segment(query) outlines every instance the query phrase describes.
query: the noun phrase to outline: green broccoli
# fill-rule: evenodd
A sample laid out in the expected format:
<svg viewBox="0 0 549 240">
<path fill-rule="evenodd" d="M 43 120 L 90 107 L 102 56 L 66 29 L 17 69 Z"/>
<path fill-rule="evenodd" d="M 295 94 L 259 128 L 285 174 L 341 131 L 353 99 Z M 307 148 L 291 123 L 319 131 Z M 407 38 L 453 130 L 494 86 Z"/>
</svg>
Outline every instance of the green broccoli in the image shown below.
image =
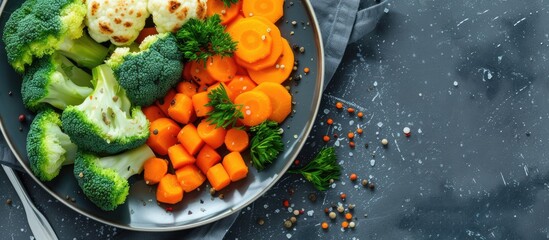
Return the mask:
<svg viewBox="0 0 549 240">
<path fill-rule="evenodd" d="M 149 123 L 144 114 L 139 106 L 133 106 L 127 97 L 124 89 L 120 87 L 115 78 L 113 72 L 107 65 L 103 64 L 92 69 L 92 82 L 94 89 L 90 96 L 85 99 L 80 105 L 70 105 L 63 112 L 61 118 L 63 128 L 77 146 L 82 150 L 97 153 L 103 153 L 112 154 L 121 152 L 142 145 L 147 139 L 149 135 Z"/>
<path fill-rule="evenodd" d="M 164 96 L 180 79 L 183 68 L 182 59 L 182 53 L 179 51 L 175 37 L 170 33 L 164 33 L 147 37 L 139 46 L 140 51 L 136 52 L 132 52 L 129 48 L 117 48 L 106 63 L 112 68 L 121 86 L 126 89 L 128 97 L 133 104 L 143 106 L 152 104 L 155 100 Z"/>
<path fill-rule="evenodd" d="M 144 162 L 148 159 L 155 156 L 152 150 L 146 144 L 139 147 L 116 155 L 102 157 L 89 153 L 78 150 L 74 165 L 74 174 L 80 187 L 87 198 L 100 208 L 107 211 L 113 210 L 118 206 L 124 203 L 129 192 L 129 185 L 128 178 L 142 171 Z"/>
<path fill-rule="evenodd" d="M 90 69 L 102 63 L 107 53 L 107 48 L 91 39 L 87 34 L 83 33 L 83 21 L 87 12 L 87 8 L 82 0 L 26 0 L 21 7 L 15 10 L 10 16 L 4 27 L 3 35 L 8 61 L 16 71 L 23 72 L 26 65 L 31 64 L 34 57 L 41 57 L 45 55 L 49 55 L 57 51 L 72 59 L 80 66 L 86 67 Z"/>
<path fill-rule="evenodd" d="M 31 124 L 26 143 L 26 148 L 31 169 L 35 176 L 44 181 L 50 181 L 58 175 L 62 166 L 73 163 L 77 152 L 77 147 L 70 139 L 68 135 L 62 132 L 61 125 L 60 115 L 51 108 L 47 108 L 37 114 Z"/>
<path fill-rule="evenodd" d="M 23 75 L 23 82 L 21 87 L 21 91 L 23 102 L 29 110 L 36 111 L 50 105 L 62 110 L 69 105 L 76 105 L 81 104 L 84 100 L 93 91 L 91 81 L 92 76 L 74 65 L 71 61 L 59 54 L 53 54 L 41 58 L 33 62 L 33 63 Z"/>
</svg>

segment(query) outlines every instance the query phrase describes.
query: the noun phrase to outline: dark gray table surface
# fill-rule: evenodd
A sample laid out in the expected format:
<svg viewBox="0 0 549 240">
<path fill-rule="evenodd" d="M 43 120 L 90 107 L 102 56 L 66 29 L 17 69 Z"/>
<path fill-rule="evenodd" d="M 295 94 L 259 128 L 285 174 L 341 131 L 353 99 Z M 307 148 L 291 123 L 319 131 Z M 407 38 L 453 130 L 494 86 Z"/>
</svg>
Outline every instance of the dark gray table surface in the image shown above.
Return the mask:
<svg viewBox="0 0 549 240">
<path fill-rule="evenodd" d="M 549 1 L 539 0 L 523 1 L 489 0 L 415 0 L 411 1 L 393 1 L 389 11 L 381 20 L 376 30 L 347 49 L 342 65 L 324 95 L 315 127 L 298 160 L 306 163 L 324 144 L 321 136 L 330 135 L 333 139 L 326 145 L 335 146 L 343 172 L 342 181 L 335 183 L 333 188 L 325 192 L 318 192 L 297 175 L 285 175 L 276 186 L 242 212 L 225 239 L 527 239 L 549 238 L 549 167 L 547 142 L 549 138 L 549 72 L 547 68 L 549 55 Z M 23 175 L 27 187 L 38 206 L 50 220 L 61 239 L 98 239 L 185 238 L 177 233 L 139 233 L 113 228 L 82 217 L 54 200 Z M 13 199 L 12 205 L 0 205 L 0 215 L 4 218 L 0 225 L 1 239 L 29 239 L 31 233 L 25 221 L 22 207 L 4 174 L 0 173 L 1 200 Z M 334 222 L 325 215 L 324 209 L 338 204 L 354 204 L 355 229 L 342 230 L 339 226 L 343 219 L 340 214 Z M 367 178 L 377 186 L 372 191 L 348 180 L 350 173 L 357 173 L 359 180 Z M 293 209 L 304 209 L 293 229 L 284 229 L 283 221 L 289 218 Z M 339 101 L 366 114 L 362 119 L 333 107 Z M 365 132 L 355 138 L 356 147 L 351 149 L 345 136 L 349 131 L 354 131 L 359 125 Z M 410 127 L 413 135 L 408 138 L 402 134 L 403 127 Z M 328 231 L 322 231 L 319 224 L 324 221 L 331 223 Z M 390 145 L 384 149 L 379 142 L 385 137 Z M 283 208 L 283 200 L 289 200 L 292 209 Z M 309 193 L 316 193 L 317 201 L 310 202 Z M 330 117 L 335 125 L 327 126 L 324 122 Z M 340 192 L 347 195 L 346 201 L 341 201 Z M 263 219 L 266 223 L 259 226 L 257 219 Z"/>
</svg>

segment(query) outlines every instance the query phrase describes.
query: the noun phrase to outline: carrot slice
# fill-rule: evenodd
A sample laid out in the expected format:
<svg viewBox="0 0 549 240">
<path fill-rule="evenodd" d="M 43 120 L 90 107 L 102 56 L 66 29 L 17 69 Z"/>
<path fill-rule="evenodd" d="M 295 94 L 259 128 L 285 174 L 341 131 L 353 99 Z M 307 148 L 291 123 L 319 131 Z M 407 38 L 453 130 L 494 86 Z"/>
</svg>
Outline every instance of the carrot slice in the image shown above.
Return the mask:
<svg viewBox="0 0 549 240">
<path fill-rule="evenodd" d="M 281 57 L 277 61 L 275 65 L 258 71 L 248 69 L 248 73 L 251 79 L 258 84 L 265 82 L 275 82 L 280 84 L 284 82 L 290 75 L 292 71 L 294 64 L 294 55 L 292 50 L 287 40 L 283 38 L 283 49 Z"/>
<path fill-rule="evenodd" d="M 247 62 L 252 63 L 267 56 L 271 53 L 272 43 L 272 38 L 269 32 L 270 27 L 256 17 L 250 17 L 239 20 L 226 30 L 237 43 L 237 50 L 233 53 L 242 60 Z"/>
<path fill-rule="evenodd" d="M 175 173 L 180 184 L 182 188 L 185 192 L 190 192 L 194 190 L 203 184 L 206 179 L 204 175 L 195 165 L 191 164 L 192 165 L 187 165 L 182 167 L 182 168 L 176 170 Z"/>
<path fill-rule="evenodd" d="M 150 35 L 154 35 L 158 33 L 156 29 L 156 27 L 146 27 L 142 29 L 139 34 L 135 40 L 136 43 L 141 43 L 146 37 Z"/>
<path fill-rule="evenodd" d="M 235 56 L 235 60 L 239 65 L 249 69 L 255 70 L 257 71 L 269 67 L 274 66 L 282 53 L 283 49 L 283 45 L 281 33 L 278 27 L 273 23 L 263 17 L 257 17 L 257 19 L 262 21 L 269 26 L 271 31 L 269 33 L 273 40 L 271 51 L 269 55 L 252 63 L 249 63 Z"/>
<path fill-rule="evenodd" d="M 197 128 L 197 132 L 199 136 L 204 142 L 210 146 L 215 149 L 218 148 L 223 145 L 226 133 L 225 129 L 221 127 L 217 127 L 215 124 L 211 124 L 207 121 L 204 119 L 198 124 Z"/>
<path fill-rule="evenodd" d="M 176 91 L 179 93 L 182 93 L 188 96 L 189 97 L 191 97 L 198 92 L 198 86 L 196 83 L 189 81 L 182 81 L 178 83 L 176 87 Z"/>
<path fill-rule="evenodd" d="M 260 91 L 266 94 L 270 98 L 272 106 L 273 111 L 269 117 L 269 119 L 275 121 L 279 123 L 283 122 L 286 118 L 292 111 L 292 97 L 286 88 L 280 84 L 276 83 L 268 82 L 263 82 L 256 87 L 253 91 Z"/>
<path fill-rule="evenodd" d="M 176 144 L 178 140 L 177 136 L 181 129 L 179 125 L 174 121 L 168 118 L 159 118 L 150 123 L 150 133 L 149 137 L 145 143 L 156 153 L 160 155 L 164 155 L 168 154 L 168 148 Z"/>
<path fill-rule="evenodd" d="M 171 146 L 168 150 L 168 155 L 174 169 L 178 169 L 182 167 L 190 164 L 194 164 L 196 160 L 193 155 L 190 154 L 185 148 L 182 144 L 178 144 Z"/>
<path fill-rule="evenodd" d="M 145 115 L 149 122 L 152 122 L 157 119 L 166 117 L 166 116 L 162 110 L 156 105 L 148 105 L 150 106 L 146 106 L 142 107 L 142 111 Z"/>
<path fill-rule="evenodd" d="M 196 160 L 195 164 L 203 173 L 207 173 L 208 169 L 221 161 L 221 157 L 217 152 L 217 151 L 208 145 L 204 145 L 198 154 L 196 158 Z"/>
<path fill-rule="evenodd" d="M 170 89 L 163 98 L 157 100 L 155 103 L 162 111 L 167 117 L 168 115 L 168 109 L 173 98 L 177 92 L 176 93 L 175 89 Z"/>
<path fill-rule="evenodd" d="M 242 10 L 245 17 L 256 16 L 262 16 L 266 18 L 270 21 L 274 23 L 278 21 L 283 15 L 283 6 L 284 0 L 243 0 Z"/>
<path fill-rule="evenodd" d="M 246 131 L 244 130 L 239 129 L 235 128 L 232 128 L 228 130 L 225 136 L 224 143 L 227 149 L 228 150 L 232 152 L 241 152 L 247 148 L 249 143 L 249 137 Z"/>
<path fill-rule="evenodd" d="M 183 190 L 178 181 L 176 175 L 168 173 L 161 179 L 157 187 L 156 196 L 157 201 L 159 202 L 171 204 L 175 204 L 179 202 L 183 199 Z"/>
<path fill-rule="evenodd" d="M 211 77 L 216 80 L 220 82 L 227 82 L 233 79 L 236 73 L 237 69 L 237 65 L 235 61 L 232 57 L 224 57 L 217 55 L 207 59 L 206 66 L 206 70 Z"/>
<path fill-rule="evenodd" d="M 246 177 L 248 172 L 248 168 L 245 163 L 240 153 L 238 152 L 232 152 L 228 154 L 223 158 L 222 164 L 226 171 L 229 176 L 230 180 L 234 182 L 242 179 Z"/>
<path fill-rule="evenodd" d="M 260 91 L 249 91 L 241 94 L 236 97 L 234 103 L 237 105 L 242 105 L 240 110 L 244 118 L 240 119 L 243 124 L 247 126 L 255 126 L 268 119 L 272 112 L 272 107 L 270 99 L 266 94 Z"/>
<path fill-rule="evenodd" d="M 144 177 L 145 183 L 149 185 L 153 185 L 158 183 L 167 172 L 168 170 L 168 161 L 164 159 L 160 158 L 153 157 L 145 161 L 144 166 L 143 164 Z"/>
<path fill-rule="evenodd" d="M 242 5 L 242 1 L 238 1 L 237 3 L 233 3 L 230 7 L 225 6 L 224 2 L 220 0 L 208 0 L 207 3 L 207 16 L 214 16 L 212 15 L 217 14 L 219 15 L 221 20 L 221 24 L 225 25 L 239 15 L 240 10 Z"/>
<path fill-rule="evenodd" d="M 224 88 L 227 93 L 227 95 L 231 101 L 234 101 L 234 99 L 236 96 L 236 94 L 230 89 L 226 83 L 221 82 L 210 86 L 207 90 L 208 93 L 217 88 L 222 84 Z"/>
<path fill-rule="evenodd" d="M 185 125 L 177 135 L 177 138 L 179 141 L 185 148 L 190 154 L 194 156 L 200 150 L 204 144 L 204 141 L 200 138 L 198 134 L 197 129 L 192 123 L 188 123 L 190 124 Z"/>
<path fill-rule="evenodd" d="M 237 96 L 244 92 L 249 91 L 253 89 L 257 86 L 247 75 L 236 75 L 234 79 L 230 81 L 227 85 L 228 89 L 233 93 L 233 95 Z"/>
<path fill-rule="evenodd" d="M 185 124 L 193 121 L 196 117 L 192 101 L 190 97 L 182 93 L 177 93 L 172 100 L 169 108 L 168 109 L 168 115 L 174 120 L 180 123 Z"/>
<path fill-rule="evenodd" d="M 204 91 L 206 92 L 200 92 L 192 96 L 192 101 L 195 112 L 197 117 L 202 117 L 207 116 L 208 113 L 213 110 L 213 106 L 206 106 L 206 104 L 210 101 L 208 96 L 208 92 Z"/>
<path fill-rule="evenodd" d="M 184 80 L 189 81 L 193 80 L 191 73 L 192 66 L 192 62 L 186 62 L 184 65 L 183 71 L 182 75 Z"/>
<path fill-rule="evenodd" d="M 196 82 L 200 85 L 210 85 L 216 82 L 216 80 L 211 77 L 206 70 L 203 62 L 192 61 L 191 64 L 191 69 L 190 71 L 191 79 Z"/>
<path fill-rule="evenodd" d="M 209 182 L 213 189 L 217 191 L 221 190 L 227 186 L 231 183 L 231 180 L 227 172 L 221 163 L 217 163 L 217 164 L 213 166 L 207 171 L 206 175 Z"/>
</svg>

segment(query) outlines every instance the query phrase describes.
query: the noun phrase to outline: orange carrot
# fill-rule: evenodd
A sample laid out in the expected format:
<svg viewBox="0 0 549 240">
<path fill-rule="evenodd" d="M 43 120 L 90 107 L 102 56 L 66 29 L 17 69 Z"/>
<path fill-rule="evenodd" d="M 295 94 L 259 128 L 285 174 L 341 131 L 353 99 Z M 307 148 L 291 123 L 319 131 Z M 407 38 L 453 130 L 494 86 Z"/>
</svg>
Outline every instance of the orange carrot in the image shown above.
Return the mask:
<svg viewBox="0 0 549 240">
<path fill-rule="evenodd" d="M 214 79 L 220 82 L 227 82 L 233 79 L 237 71 L 237 67 L 236 63 L 233 58 L 228 56 L 224 57 L 218 55 L 214 55 L 216 56 L 211 57 L 206 60 L 206 70 L 209 75 Z"/>
<path fill-rule="evenodd" d="M 224 88 L 227 93 L 227 95 L 231 101 L 234 101 L 234 98 L 237 96 L 233 92 L 228 86 L 226 83 L 222 82 L 209 86 L 211 87 L 206 88 L 208 93 L 217 88 L 222 84 Z"/>
<path fill-rule="evenodd" d="M 193 104 L 190 97 L 182 93 L 177 93 L 172 100 L 169 108 L 168 109 L 168 115 L 174 120 L 180 123 L 185 124 L 192 122 L 195 118 L 195 112 L 193 108 Z"/>
<path fill-rule="evenodd" d="M 239 20 L 228 28 L 226 30 L 237 43 L 237 49 L 233 54 L 245 62 L 252 63 L 267 56 L 271 53 L 272 43 L 272 38 L 268 31 L 272 31 L 269 26 L 262 21 L 257 19 L 257 17 L 250 17 Z"/>
<path fill-rule="evenodd" d="M 186 62 L 184 65 L 182 76 L 184 81 L 189 81 L 193 80 L 192 77 L 191 73 L 192 69 L 192 62 Z"/>
<path fill-rule="evenodd" d="M 190 154 L 185 148 L 182 144 L 178 144 L 171 146 L 168 150 L 168 155 L 174 169 L 178 169 L 186 165 L 193 164 L 196 160 L 193 155 Z"/>
<path fill-rule="evenodd" d="M 224 156 L 222 163 L 223 166 L 229 176 L 230 180 L 234 182 L 242 179 L 245 178 L 248 172 L 248 168 L 245 163 L 240 153 L 238 152 L 232 152 Z"/>
<path fill-rule="evenodd" d="M 210 85 L 216 82 L 216 80 L 211 77 L 206 70 L 203 62 L 192 61 L 191 64 L 191 68 L 190 72 L 192 80 L 196 82 L 200 85 Z"/>
<path fill-rule="evenodd" d="M 237 64 L 237 68 L 236 75 L 245 76 L 249 75 L 248 74 L 246 68 L 243 67 L 239 64 Z M 232 56 L 235 58 L 236 60 L 236 56 Z M 236 79 L 236 76 L 235 77 Z"/>
<path fill-rule="evenodd" d="M 244 92 L 249 91 L 256 87 L 257 85 L 246 75 L 236 75 L 234 79 L 230 81 L 227 85 L 228 89 L 233 93 L 233 95 L 237 96 Z"/>
<path fill-rule="evenodd" d="M 224 2 L 220 0 L 208 0 L 207 3 L 207 16 L 214 16 L 212 15 L 217 14 L 220 16 L 221 20 L 221 24 L 225 25 L 239 15 L 240 10 L 242 5 L 242 1 L 238 1 L 238 2 L 233 4 L 232 3 L 230 7 L 225 6 Z"/>
<path fill-rule="evenodd" d="M 221 190 L 230 184 L 231 180 L 227 172 L 221 163 L 217 163 L 208 170 L 206 174 L 208 180 L 213 189 L 217 191 Z"/>
<path fill-rule="evenodd" d="M 177 92 L 176 93 L 175 89 L 170 89 L 162 99 L 158 99 L 155 103 L 162 111 L 167 117 L 168 115 L 168 109 L 173 98 Z"/>
<path fill-rule="evenodd" d="M 204 145 L 198 154 L 196 158 L 196 162 L 195 163 L 198 168 L 204 173 L 207 173 L 208 169 L 221 161 L 221 157 L 217 152 L 217 151 L 208 145 Z"/>
<path fill-rule="evenodd" d="M 284 0 L 243 0 L 242 9 L 245 17 L 256 16 L 262 16 L 268 19 L 273 23 L 277 22 L 283 15 L 283 6 Z"/>
<path fill-rule="evenodd" d="M 183 167 L 176 170 L 175 173 L 180 184 L 182 188 L 185 192 L 190 192 L 194 190 L 203 184 L 206 179 L 206 178 L 202 172 L 193 164 L 189 165 L 187 165 Z"/>
<path fill-rule="evenodd" d="M 143 166 L 144 176 L 145 183 L 149 185 L 153 185 L 158 183 L 167 172 L 168 170 L 168 161 L 164 159 L 154 157 L 149 159 L 145 162 Z"/>
<path fill-rule="evenodd" d="M 183 190 L 178 181 L 176 175 L 168 173 L 161 179 L 157 187 L 156 196 L 157 201 L 159 202 L 171 204 L 175 204 L 179 202 L 183 199 Z"/>
<path fill-rule="evenodd" d="M 196 128 L 192 123 L 188 123 L 190 124 L 185 125 L 177 135 L 177 138 L 181 144 L 182 145 L 184 146 L 188 153 L 189 153 L 194 156 L 201 149 L 204 144 L 204 142 L 199 136 Z"/>
<path fill-rule="evenodd" d="M 168 148 L 176 144 L 178 140 L 177 136 L 181 129 L 179 125 L 171 119 L 167 118 L 159 118 L 150 123 L 150 133 L 149 137 L 145 143 L 156 153 L 160 155 L 164 155 L 168 154 Z"/>
<path fill-rule="evenodd" d="M 192 97 L 193 95 L 197 93 L 198 89 L 198 85 L 196 83 L 189 81 L 182 81 L 178 83 L 176 87 L 176 91 L 179 93 L 182 93 L 188 96 L 188 97 Z"/>
<path fill-rule="evenodd" d="M 245 18 L 242 11 L 239 11 L 239 14 L 236 16 L 229 22 L 223 25 L 227 26 L 225 31 L 229 31 L 228 30 L 233 24 L 242 19 Z"/>
<path fill-rule="evenodd" d="M 200 92 L 192 96 L 192 99 L 193 107 L 195 111 L 197 117 L 202 117 L 207 116 L 207 114 L 214 108 L 211 106 L 206 106 L 206 104 L 210 101 L 208 96 L 208 92 L 204 91 L 206 92 Z"/>
<path fill-rule="evenodd" d="M 206 120 L 204 119 L 198 124 L 197 129 L 198 134 L 203 141 L 210 146 L 215 149 L 223 145 L 226 133 L 225 129 L 221 127 L 217 127 L 215 124 L 211 124 Z"/>
<path fill-rule="evenodd" d="M 269 33 L 273 40 L 271 52 L 269 55 L 252 63 L 247 63 L 249 62 L 244 61 L 237 57 L 235 57 L 236 62 L 241 66 L 246 67 L 244 68 L 251 69 L 257 71 L 269 67 L 274 66 L 282 53 L 283 49 L 283 44 L 280 30 L 275 24 L 263 17 L 256 17 L 263 22 L 268 25 L 271 30 Z"/>
<path fill-rule="evenodd" d="M 267 82 L 263 82 L 256 87 L 253 91 L 260 91 L 266 94 L 270 98 L 272 106 L 273 111 L 269 117 L 269 119 L 275 121 L 279 123 L 283 122 L 286 118 L 292 111 L 292 97 L 288 91 L 285 87 L 277 83 Z"/>
<path fill-rule="evenodd" d="M 158 33 L 155 27 L 146 27 L 142 29 L 138 36 L 135 40 L 136 43 L 141 43 L 146 37 L 150 35 L 154 35 Z"/>
<path fill-rule="evenodd" d="M 249 137 L 246 131 L 244 130 L 239 129 L 235 128 L 232 128 L 228 130 L 225 136 L 224 143 L 227 149 L 228 150 L 232 152 L 241 152 L 247 148 L 249 143 Z"/>
<path fill-rule="evenodd" d="M 166 117 L 166 116 L 162 110 L 156 105 L 148 105 L 150 106 L 146 106 L 142 107 L 142 110 L 149 122 L 152 122 L 157 119 Z"/>
<path fill-rule="evenodd" d="M 270 98 L 264 93 L 260 91 L 250 91 L 242 93 L 235 98 L 234 104 L 238 105 L 242 105 L 240 110 L 244 118 L 240 119 L 243 124 L 247 126 L 255 126 L 268 119 L 272 112 L 272 107 Z"/>
<path fill-rule="evenodd" d="M 248 69 L 248 73 L 252 80 L 258 84 L 262 82 L 275 82 L 280 84 L 284 82 L 290 75 L 292 71 L 294 64 L 294 55 L 292 50 L 287 40 L 283 38 L 283 49 L 281 57 L 277 61 L 275 65 L 258 71 Z"/>
</svg>

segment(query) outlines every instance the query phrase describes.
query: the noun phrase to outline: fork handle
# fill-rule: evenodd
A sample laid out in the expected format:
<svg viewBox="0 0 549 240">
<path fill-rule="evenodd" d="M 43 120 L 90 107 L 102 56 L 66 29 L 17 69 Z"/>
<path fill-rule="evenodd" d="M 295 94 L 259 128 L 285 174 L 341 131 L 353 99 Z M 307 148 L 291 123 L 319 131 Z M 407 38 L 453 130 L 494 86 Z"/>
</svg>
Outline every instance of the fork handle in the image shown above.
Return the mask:
<svg viewBox="0 0 549 240">
<path fill-rule="evenodd" d="M 6 166 L 2 165 L 3 168 L 8 178 L 12 184 L 15 190 L 23 205 L 26 215 L 28 223 L 35 238 L 40 239 L 47 239 L 56 240 L 58 239 L 53 229 L 46 218 L 44 216 L 34 205 L 25 191 L 20 181 L 17 177 L 12 169 Z"/>
</svg>

